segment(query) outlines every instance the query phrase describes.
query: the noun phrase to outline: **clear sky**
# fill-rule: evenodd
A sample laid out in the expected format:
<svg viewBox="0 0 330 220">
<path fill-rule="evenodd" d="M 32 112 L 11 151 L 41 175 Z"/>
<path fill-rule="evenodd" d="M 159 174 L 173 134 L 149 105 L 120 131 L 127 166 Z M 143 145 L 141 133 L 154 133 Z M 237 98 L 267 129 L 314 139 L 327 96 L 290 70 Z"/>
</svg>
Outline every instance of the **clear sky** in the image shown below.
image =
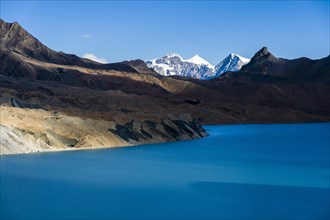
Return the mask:
<svg viewBox="0 0 330 220">
<path fill-rule="evenodd" d="M 81 56 L 86 53 L 91 53 L 110 62 L 134 59 L 138 58 L 146 60 L 162 56 L 171 52 L 179 53 L 184 59 L 198 54 L 212 64 L 217 64 L 231 52 L 250 58 L 264 45 L 276 56 L 287 58 L 307 57 L 314 58 L 320 58 L 329 55 L 329 1 L 195 1 L 63 1 L 25 1 L 1 0 L 1 18 L 8 22 L 18 21 L 21 25 L 42 42 L 54 50 L 77 54 Z"/>
</svg>

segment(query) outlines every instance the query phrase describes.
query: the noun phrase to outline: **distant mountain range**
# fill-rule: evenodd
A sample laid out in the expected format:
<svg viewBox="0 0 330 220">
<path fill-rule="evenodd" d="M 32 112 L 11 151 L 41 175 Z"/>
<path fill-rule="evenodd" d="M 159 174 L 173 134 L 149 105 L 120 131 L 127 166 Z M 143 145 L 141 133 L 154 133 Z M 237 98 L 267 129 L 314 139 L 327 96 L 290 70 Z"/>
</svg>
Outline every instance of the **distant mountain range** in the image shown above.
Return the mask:
<svg viewBox="0 0 330 220">
<path fill-rule="evenodd" d="M 229 55 L 223 60 L 215 66 L 211 65 L 209 62 L 202 58 L 198 55 L 196 55 L 191 58 L 186 60 L 182 58 L 178 53 L 172 53 L 165 56 L 151 60 L 145 62 L 149 68 L 151 68 L 161 75 L 166 76 L 181 76 L 190 77 L 198 79 L 207 80 L 219 77 L 222 73 L 231 71 L 231 72 L 240 70 L 242 66 L 248 63 L 251 60 L 243 57 L 233 53 Z"/>
</svg>

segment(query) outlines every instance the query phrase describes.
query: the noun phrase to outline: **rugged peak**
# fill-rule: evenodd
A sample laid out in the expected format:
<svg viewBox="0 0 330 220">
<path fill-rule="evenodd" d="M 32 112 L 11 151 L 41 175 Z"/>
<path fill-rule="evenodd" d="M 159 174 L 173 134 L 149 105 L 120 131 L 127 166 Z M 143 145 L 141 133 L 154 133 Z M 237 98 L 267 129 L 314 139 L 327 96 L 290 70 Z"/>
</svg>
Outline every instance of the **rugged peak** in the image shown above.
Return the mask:
<svg viewBox="0 0 330 220">
<path fill-rule="evenodd" d="M 243 57 L 237 54 L 231 53 L 225 58 L 217 65 L 215 67 L 215 77 L 218 77 L 225 72 L 232 71 L 232 72 L 237 71 L 241 69 L 241 67 L 250 62 L 250 59 Z"/>
<path fill-rule="evenodd" d="M 24 30 L 22 26 L 16 21 L 10 24 L 12 30 L 13 29 L 20 30 Z"/>
<path fill-rule="evenodd" d="M 28 32 L 24 30 L 24 29 L 18 22 L 8 23 L 1 19 L 0 20 L 0 42 L 3 48 L 5 48 L 12 49 L 17 47 L 19 42 L 16 41 L 22 41 L 26 40 L 27 41 L 31 41 L 31 39 L 35 40 Z"/>
<path fill-rule="evenodd" d="M 269 61 L 274 60 L 277 58 L 271 54 L 268 50 L 267 47 L 264 47 L 262 48 L 255 54 L 251 60 L 251 64 L 252 63 L 268 60 Z"/>
<path fill-rule="evenodd" d="M 69 65 L 77 65 L 84 66 L 89 65 L 78 57 L 74 55 L 68 55 L 63 53 L 59 53 L 52 50 L 43 44 L 36 38 L 23 28 L 18 22 L 8 23 L 2 20 L 0 22 L 0 52 L 6 50 L 29 57 L 41 61 Z"/>
<path fill-rule="evenodd" d="M 19 29 L 23 29 L 21 25 L 16 21 L 12 23 L 8 23 L 6 22 L 2 19 L 0 19 L 0 24 L 1 30 L 2 32 L 7 31 L 10 29 L 11 30 Z"/>
<path fill-rule="evenodd" d="M 256 72 L 264 74 L 268 74 L 269 67 L 277 58 L 268 51 L 267 47 L 263 47 L 253 56 L 250 62 L 241 69 L 241 71 Z"/>
<path fill-rule="evenodd" d="M 21 27 L 22 28 L 20 24 L 16 21 L 10 24 L 13 26 L 16 27 Z"/>
<path fill-rule="evenodd" d="M 268 48 L 267 47 L 263 47 L 256 53 L 261 53 L 265 55 L 269 53 Z"/>
</svg>

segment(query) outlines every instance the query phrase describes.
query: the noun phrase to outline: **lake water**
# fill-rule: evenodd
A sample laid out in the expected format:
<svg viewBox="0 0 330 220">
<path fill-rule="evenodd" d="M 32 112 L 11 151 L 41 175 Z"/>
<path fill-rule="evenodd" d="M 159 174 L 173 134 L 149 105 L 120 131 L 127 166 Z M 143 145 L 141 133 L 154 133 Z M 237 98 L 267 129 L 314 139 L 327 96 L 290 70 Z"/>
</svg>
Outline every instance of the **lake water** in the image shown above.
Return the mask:
<svg viewBox="0 0 330 220">
<path fill-rule="evenodd" d="M 57 219 L 61 218 L 72 219 L 244 219 L 329 219 L 329 155 L 330 123 L 318 124 L 270 125 L 251 125 L 205 126 L 210 136 L 199 140 L 124 148 L 66 152 L 42 153 L 1 157 L 1 219 Z"/>
</svg>

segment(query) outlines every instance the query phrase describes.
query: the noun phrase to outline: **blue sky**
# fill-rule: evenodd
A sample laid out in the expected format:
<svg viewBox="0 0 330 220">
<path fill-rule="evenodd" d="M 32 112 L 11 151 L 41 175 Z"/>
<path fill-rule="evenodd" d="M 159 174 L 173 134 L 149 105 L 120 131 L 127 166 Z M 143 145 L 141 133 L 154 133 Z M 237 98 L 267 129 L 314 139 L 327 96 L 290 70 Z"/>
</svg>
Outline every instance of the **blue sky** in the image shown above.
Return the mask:
<svg viewBox="0 0 330 220">
<path fill-rule="evenodd" d="M 182 1 L 23 1 L 1 0 L 1 18 L 8 22 L 18 21 L 21 25 L 42 42 L 54 50 L 77 54 L 81 56 L 86 53 L 91 53 L 112 62 L 139 58 L 145 60 L 159 57 L 171 52 L 178 52 L 184 59 L 198 54 L 213 64 L 217 64 L 231 52 L 250 58 L 263 46 L 267 46 L 276 57 L 295 58 L 304 56 L 312 58 L 320 58 L 329 55 L 329 1 Z"/>
</svg>

